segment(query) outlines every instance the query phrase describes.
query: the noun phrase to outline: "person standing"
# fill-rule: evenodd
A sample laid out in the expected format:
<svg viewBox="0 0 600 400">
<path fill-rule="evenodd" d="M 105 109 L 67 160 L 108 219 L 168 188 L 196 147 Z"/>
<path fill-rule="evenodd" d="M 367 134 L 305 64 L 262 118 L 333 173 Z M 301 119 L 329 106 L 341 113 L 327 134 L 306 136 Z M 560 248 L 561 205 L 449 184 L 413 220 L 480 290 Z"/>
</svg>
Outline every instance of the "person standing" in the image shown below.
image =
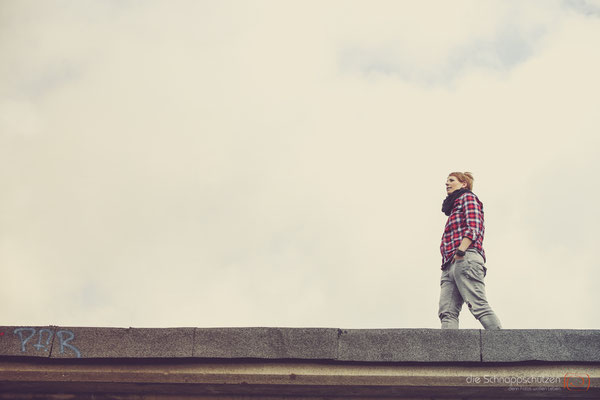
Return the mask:
<svg viewBox="0 0 600 400">
<path fill-rule="evenodd" d="M 459 316 L 463 303 L 467 304 L 469 310 L 485 329 L 502 329 L 500 321 L 488 303 L 486 293 L 484 280 L 487 270 L 485 266 L 486 259 L 483 247 L 484 231 L 484 221 L 483 204 L 472 191 L 474 176 L 469 172 L 451 172 L 448 177 L 446 183 L 447 196 L 443 203 L 442 210 L 448 217 L 443 234 L 440 248 L 442 257 L 441 289 L 438 314 L 441 322 L 441 329 L 459 329 Z"/>
</svg>

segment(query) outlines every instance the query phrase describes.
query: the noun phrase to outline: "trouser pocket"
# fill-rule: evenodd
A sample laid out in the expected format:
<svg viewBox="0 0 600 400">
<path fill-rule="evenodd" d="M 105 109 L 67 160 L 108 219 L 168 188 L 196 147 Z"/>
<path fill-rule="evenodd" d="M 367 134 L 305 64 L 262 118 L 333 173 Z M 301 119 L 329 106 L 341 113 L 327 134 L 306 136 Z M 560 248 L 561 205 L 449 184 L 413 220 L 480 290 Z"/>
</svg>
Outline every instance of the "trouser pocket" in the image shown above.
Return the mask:
<svg viewBox="0 0 600 400">
<path fill-rule="evenodd" d="M 464 264 L 461 266 L 464 274 L 468 279 L 482 283 L 484 282 L 485 275 L 486 275 L 484 266 L 476 261 L 472 260 L 465 260 Z"/>
</svg>

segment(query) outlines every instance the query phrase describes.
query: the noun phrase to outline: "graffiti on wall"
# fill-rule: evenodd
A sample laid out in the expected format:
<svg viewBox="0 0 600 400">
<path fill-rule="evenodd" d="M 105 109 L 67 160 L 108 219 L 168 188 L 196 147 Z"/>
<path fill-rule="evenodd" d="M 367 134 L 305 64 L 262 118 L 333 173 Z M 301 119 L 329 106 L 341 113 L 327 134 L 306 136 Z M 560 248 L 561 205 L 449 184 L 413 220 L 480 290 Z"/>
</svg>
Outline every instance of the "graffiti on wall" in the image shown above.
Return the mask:
<svg viewBox="0 0 600 400">
<path fill-rule="evenodd" d="M 28 344 L 37 351 L 49 352 L 52 348 L 54 335 L 54 331 L 46 328 L 38 329 L 30 327 L 22 327 L 14 330 L 13 333 L 18 336 L 21 342 L 21 352 L 26 353 L 29 349 Z M 81 358 L 81 351 L 74 345 L 70 342 L 75 338 L 75 334 L 69 330 L 60 330 L 56 333 L 56 337 L 58 340 L 58 350 L 60 354 L 64 354 L 67 350 L 75 354 L 77 358 Z"/>
</svg>

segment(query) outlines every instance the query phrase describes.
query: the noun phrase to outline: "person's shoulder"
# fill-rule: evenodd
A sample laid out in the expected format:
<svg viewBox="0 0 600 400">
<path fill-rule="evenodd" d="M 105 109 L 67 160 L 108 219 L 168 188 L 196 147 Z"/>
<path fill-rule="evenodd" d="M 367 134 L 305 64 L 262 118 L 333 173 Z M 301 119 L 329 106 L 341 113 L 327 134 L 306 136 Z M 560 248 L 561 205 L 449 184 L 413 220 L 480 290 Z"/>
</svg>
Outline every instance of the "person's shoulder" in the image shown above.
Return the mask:
<svg viewBox="0 0 600 400">
<path fill-rule="evenodd" d="M 483 202 L 478 198 L 476 194 L 470 191 L 469 191 L 460 196 L 460 202 L 466 206 L 468 208 L 474 207 L 483 210 Z"/>
<path fill-rule="evenodd" d="M 471 202 L 475 201 L 481 203 L 480 199 L 478 198 L 476 194 L 471 191 L 467 191 L 460 196 L 459 199 L 464 202 L 466 201 Z"/>
</svg>

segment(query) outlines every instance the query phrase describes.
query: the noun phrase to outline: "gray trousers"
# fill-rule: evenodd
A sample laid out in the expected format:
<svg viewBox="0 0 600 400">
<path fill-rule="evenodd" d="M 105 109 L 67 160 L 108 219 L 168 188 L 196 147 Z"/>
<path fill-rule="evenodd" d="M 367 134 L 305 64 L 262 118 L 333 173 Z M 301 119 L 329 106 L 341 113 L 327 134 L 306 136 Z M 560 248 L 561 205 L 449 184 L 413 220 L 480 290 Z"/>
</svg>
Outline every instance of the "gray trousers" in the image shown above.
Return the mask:
<svg viewBox="0 0 600 400">
<path fill-rule="evenodd" d="M 464 303 L 466 303 L 469 310 L 485 329 L 501 329 L 501 323 L 487 301 L 484 280 L 486 270 L 483 257 L 474 249 L 469 249 L 463 259 L 452 262 L 450 266 L 441 271 L 441 289 L 438 314 L 441 321 L 441 329 L 459 329 L 458 317 Z"/>
</svg>

